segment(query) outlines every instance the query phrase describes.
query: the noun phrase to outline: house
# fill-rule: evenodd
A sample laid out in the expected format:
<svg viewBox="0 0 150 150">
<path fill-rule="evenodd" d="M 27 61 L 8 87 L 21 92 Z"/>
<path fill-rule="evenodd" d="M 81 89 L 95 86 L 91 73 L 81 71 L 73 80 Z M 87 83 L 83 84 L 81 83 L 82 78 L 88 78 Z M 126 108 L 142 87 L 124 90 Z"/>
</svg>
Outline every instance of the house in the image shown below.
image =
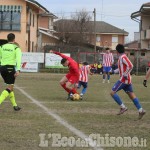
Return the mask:
<svg viewBox="0 0 150 150">
<path fill-rule="evenodd" d="M 57 16 L 56 16 L 50 12 L 36 1 L 34 0 L 1 0 L 0 3 L 0 45 L 1 45 L 7 42 L 7 34 L 11 32 L 15 34 L 16 36 L 16 41 L 20 46 L 23 52 L 40 52 L 43 50 L 43 46 L 47 44 L 52 45 L 56 45 L 59 40 L 53 33 L 55 32 L 53 28 L 53 20 L 57 18 Z"/>
<path fill-rule="evenodd" d="M 131 19 L 135 20 L 138 24 L 139 23 L 140 40 L 140 47 L 141 49 L 145 49 L 150 50 L 150 2 L 143 4 L 140 9 L 140 10 L 135 12 L 131 14 Z"/>
<path fill-rule="evenodd" d="M 67 41 L 72 39 L 76 36 L 76 41 L 79 40 L 79 41 L 83 40 L 84 43 L 95 45 L 99 47 L 109 47 L 113 50 L 115 50 L 116 45 L 119 43 L 124 44 L 125 42 L 125 36 L 128 36 L 128 32 L 122 29 L 120 29 L 114 26 L 103 21 L 95 21 L 97 22 L 92 21 L 88 21 L 84 24 L 75 20 L 72 20 L 62 19 L 55 22 L 54 23 L 56 27 L 57 34 L 59 34 L 56 36 L 63 36 L 63 40 L 64 39 Z M 82 38 L 80 38 L 80 34 L 82 34 Z M 63 35 L 60 34 L 64 33 L 63 34 Z M 80 25 L 83 24 L 82 26 Z M 83 38 L 84 36 L 84 40 Z M 73 36 L 74 34 L 74 37 Z"/>
<path fill-rule="evenodd" d="M 130 49 L 138 49 L 139 48 L 139 44 L 137 40 L 124 44 L 124 46 Z"/>
</svg>

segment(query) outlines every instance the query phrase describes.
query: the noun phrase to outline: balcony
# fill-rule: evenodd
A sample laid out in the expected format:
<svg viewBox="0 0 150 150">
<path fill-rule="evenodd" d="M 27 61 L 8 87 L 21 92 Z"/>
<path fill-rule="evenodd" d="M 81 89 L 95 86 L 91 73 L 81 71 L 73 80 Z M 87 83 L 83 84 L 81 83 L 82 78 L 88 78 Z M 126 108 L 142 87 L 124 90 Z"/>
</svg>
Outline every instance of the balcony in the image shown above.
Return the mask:
<svg viewBox="0 0 150 150">
<path fill-rule="evenodd" d="M 144 40 L 150 40 L 150 29 L 145 30 L 141 31 L 141 39 Z"/>
</svg>

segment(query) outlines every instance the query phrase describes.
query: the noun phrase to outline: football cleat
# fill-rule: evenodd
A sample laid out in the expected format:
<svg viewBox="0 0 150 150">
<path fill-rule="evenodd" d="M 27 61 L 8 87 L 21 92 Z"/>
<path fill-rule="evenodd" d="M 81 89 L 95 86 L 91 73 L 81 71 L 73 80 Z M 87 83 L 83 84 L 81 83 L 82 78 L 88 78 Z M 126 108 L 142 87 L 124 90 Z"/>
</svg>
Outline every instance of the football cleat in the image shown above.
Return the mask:
<svg viewBox="0 0 150 150">
<path fill-rule="evenodd" d="M 69 93 L 68 96 L 67 100 L 72 100 L 72 93 Z"/>
<path fill-rule="evenodd" d="M 83 100 L 83 95 L 80 95 L 80 100 Z"/>
<path fill-rule="evenodd" d="M 146 114 L 146 111 L 145 110 L 141 110 L 143 111 L 139 112 L 139 117 L 138 118 L 139 120 L 143 118 L 142 117 Z"/>
<path fill-rule="evenodd" d="M 15 111 L 19 111 L 21 108 L 19 106 L 15 106 L 13 107 Z"/>
<path fill-rule="evenodd" d="M 120 110 L 118 114 L 116 115 L 121 115 L 122 114 L 129 109 L 126 107 L 124 108 L 120 108 Z"/>
</svg>

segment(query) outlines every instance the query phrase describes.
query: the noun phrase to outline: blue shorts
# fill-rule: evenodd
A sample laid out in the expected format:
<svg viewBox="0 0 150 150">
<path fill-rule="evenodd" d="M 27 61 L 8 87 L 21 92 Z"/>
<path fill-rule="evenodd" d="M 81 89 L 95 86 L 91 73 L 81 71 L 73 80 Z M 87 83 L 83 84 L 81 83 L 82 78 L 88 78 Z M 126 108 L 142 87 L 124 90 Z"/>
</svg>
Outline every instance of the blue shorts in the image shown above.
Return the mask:
<svg viewBox="0 0 150 150">
<path fill-rule="evenodd" d="M 85 88 L 87 88 L 88 84 L 89 83 L 85 82 L 79 81 L 78 84 L 78 88 L 82 87 L 81 86 L 81 85 Z"/>
<path fill-rule="evenodd" d="M 107 73 L 111 71 L 111 67 L 108 67 L 104 66 L 103 68 L 103 72 L 106 72 Z"/>
<path fill-rule="evenodd" d="M 113 91 L 116 92 L 123 89 L 126 93 L 131 92 L 133 92 L 133 89 L 132 84 L 128 84 L 122 83 L 122 82 L 118 80 L 114 85 L 112 88 Z"/>
</svg>

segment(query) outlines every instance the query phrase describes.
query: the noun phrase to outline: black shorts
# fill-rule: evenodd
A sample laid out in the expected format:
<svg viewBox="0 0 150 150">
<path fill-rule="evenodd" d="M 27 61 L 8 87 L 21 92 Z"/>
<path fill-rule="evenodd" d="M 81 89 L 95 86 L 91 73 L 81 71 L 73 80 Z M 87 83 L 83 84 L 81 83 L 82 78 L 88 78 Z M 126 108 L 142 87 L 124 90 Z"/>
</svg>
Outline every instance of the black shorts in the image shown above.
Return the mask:
<svg viewBox="0 0 150 150">
<path fill-rule="evenodd" d="M 16 72 L 15 70 L 15 66 L 11 65 L 7 65 L 5 66 L 1 66 L 1 70 L 0 68 L 1 72 L 1 75 L 4 80 L 5 83 L 8 84 L 14 84 L 15 82 L 15 76 L 14 76 Z"/>
</svg>

